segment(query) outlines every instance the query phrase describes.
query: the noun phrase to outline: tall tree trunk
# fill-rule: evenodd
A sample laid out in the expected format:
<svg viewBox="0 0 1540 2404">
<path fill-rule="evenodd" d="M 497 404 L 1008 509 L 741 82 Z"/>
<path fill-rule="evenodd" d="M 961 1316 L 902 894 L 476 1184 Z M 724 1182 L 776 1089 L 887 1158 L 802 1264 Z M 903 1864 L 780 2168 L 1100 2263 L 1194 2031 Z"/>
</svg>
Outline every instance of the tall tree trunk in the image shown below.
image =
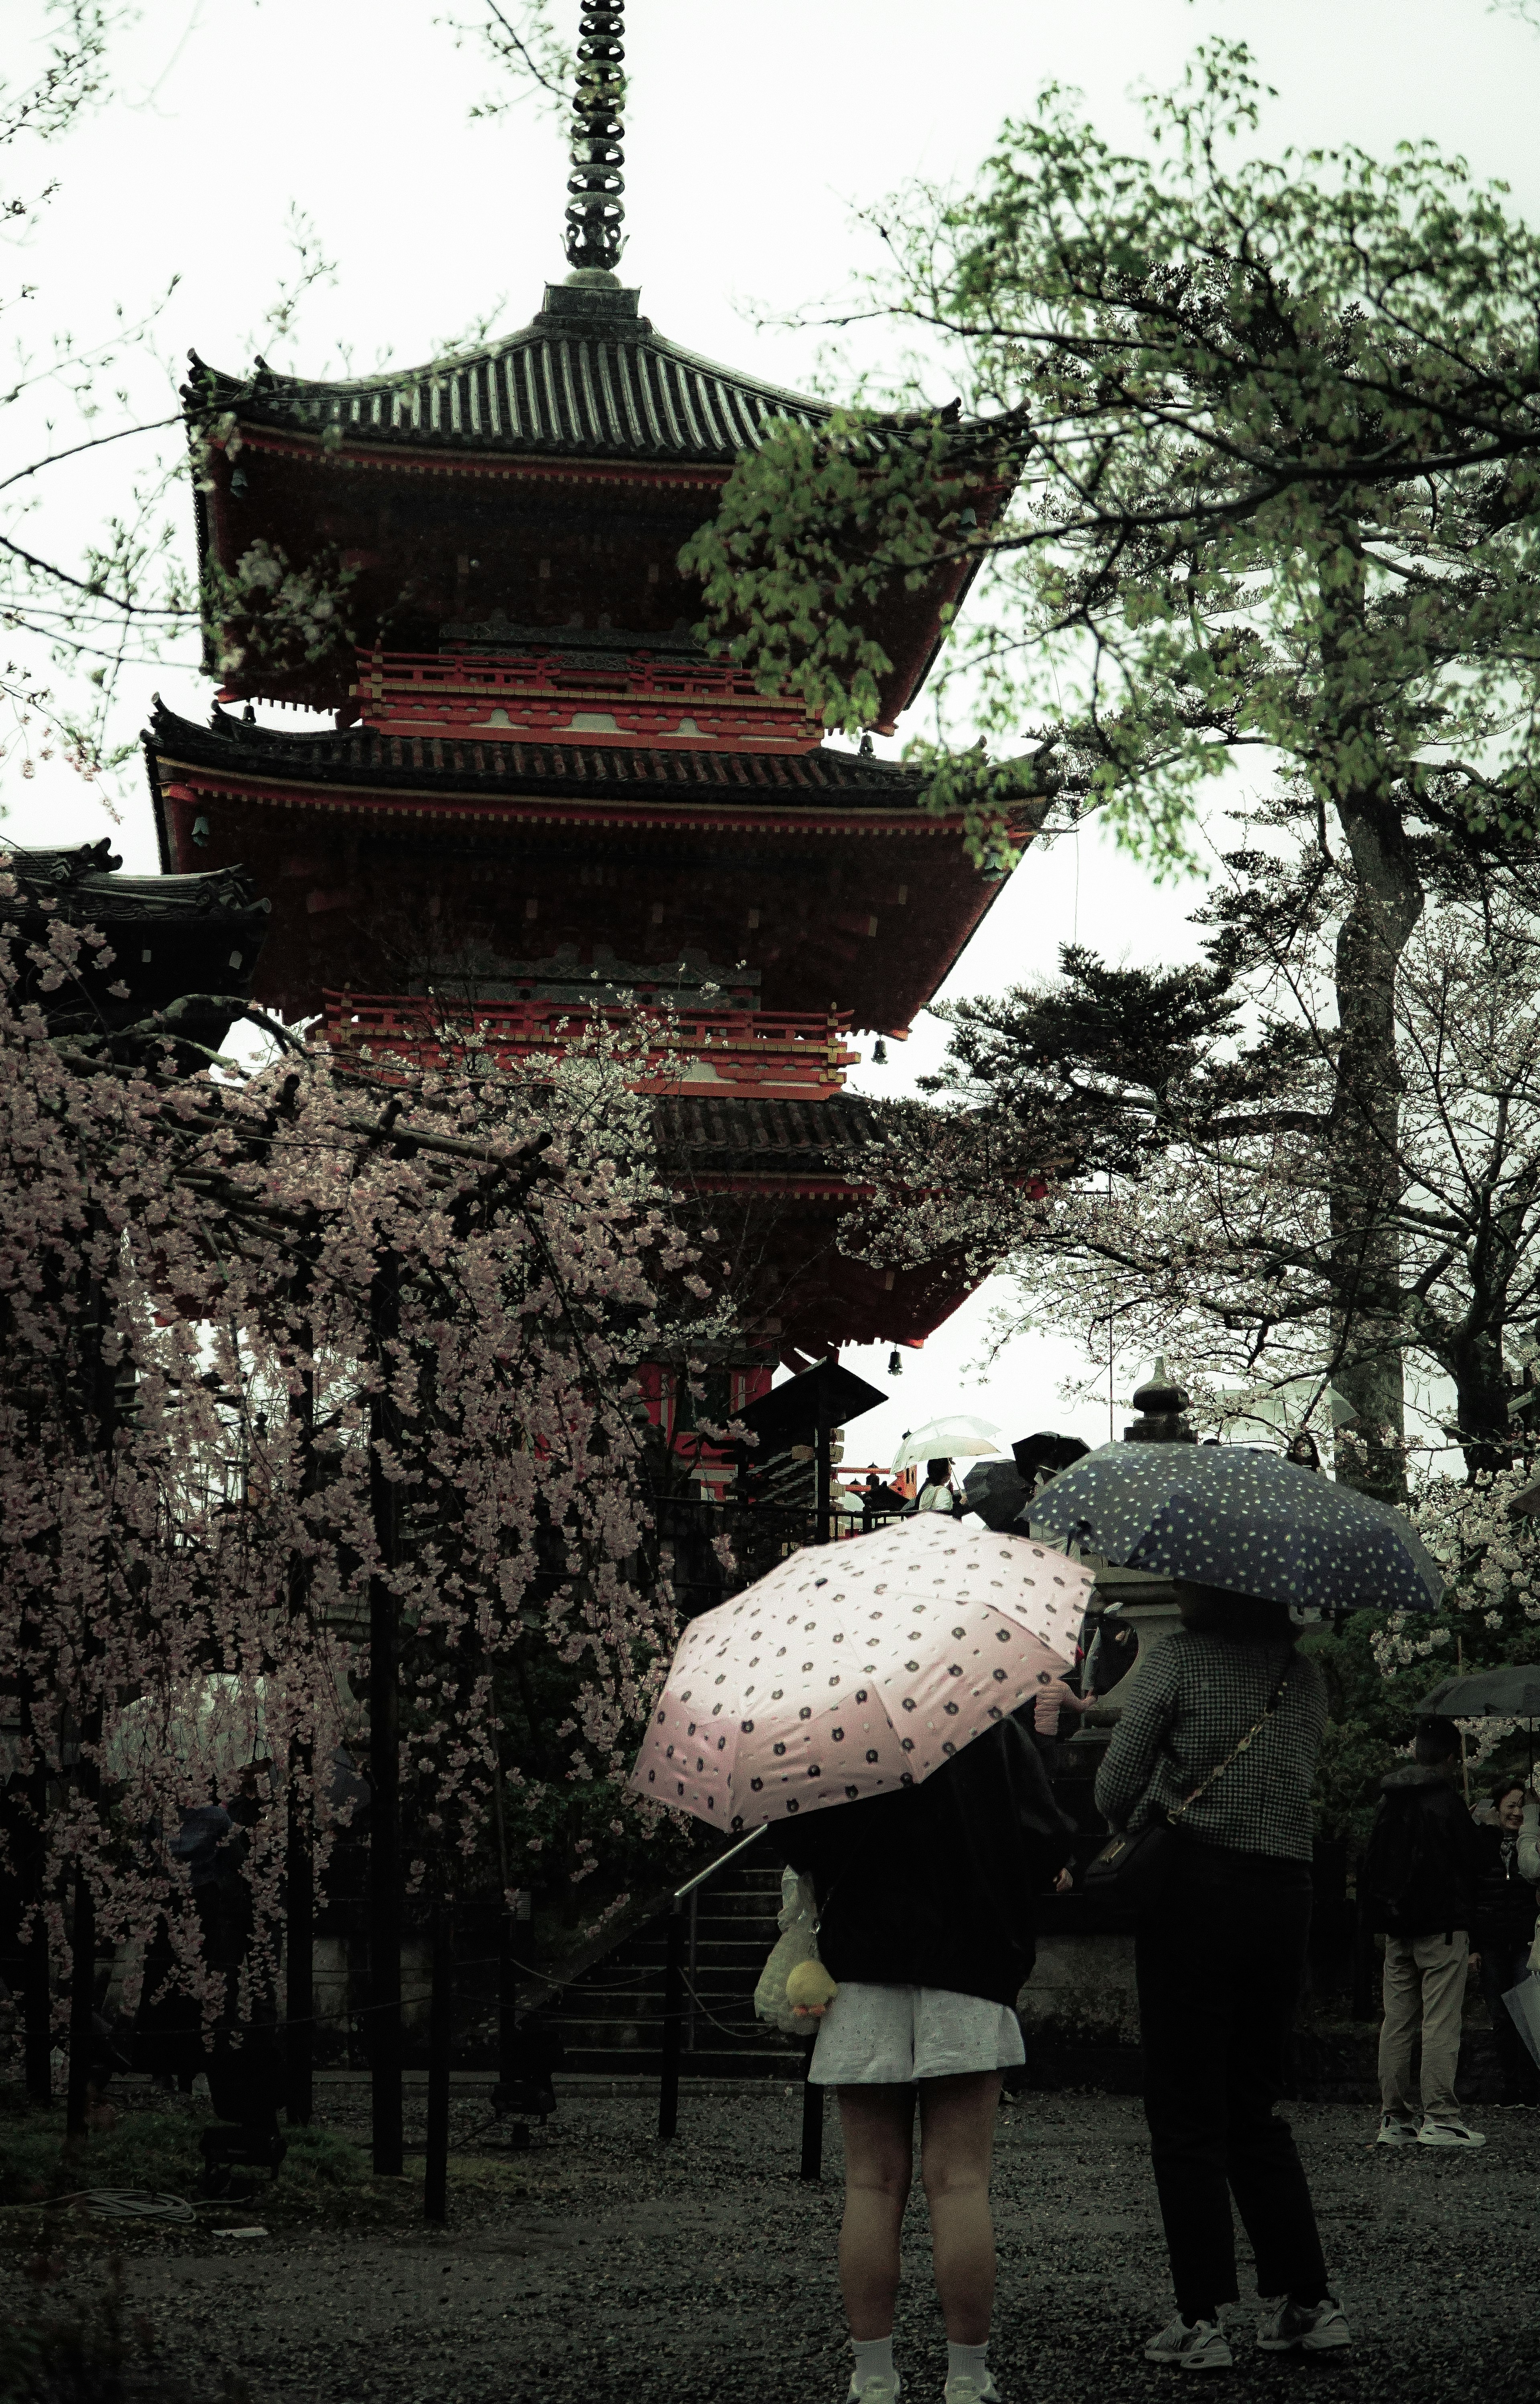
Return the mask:
<svg viewBox="0 0 1540 2404">
<path fill-rule="evenodd" d="M 1340 1037 L 1331 1132 L 1330 1210 L 1333 1270 L 1333 1381 L 1355 1414 L 1347 1443 L 1339 1447 L 1339 1475 L 1368 1493 L 1394 1503 L 1406 1501 L 1404 1354 L 1407 1333 L 1400 1307 L 1403 1248 L 1393 1217 L 1404 1181 L 1400 1164 L 1400 1072 L 1397 1056 L 1395 1002 L 1399 962 L 1422 910 L 1423 896 L 1398 813 L 1386 797 L 1339 791 L 1332 795 L 1354 871 L 1355 897 L 1339 934 L 1336 951 L 1336 994 Z"/>
<path fill-rule="evenodd" d="M 1450 1344 L 1445 1364 L 1454 1379 L 1456 1394 L 1456 1440 L 1463 1449 L 1467 1479 L 1474 1480 L 1480 1473 L 1495 1473 L 1511 1467 L 1517 1452 L 1510 1426 L 1512 1399 L 1503 1354 L 1501 1319 L 1477 1323 L 1471 1312 Z"/>
</svg>

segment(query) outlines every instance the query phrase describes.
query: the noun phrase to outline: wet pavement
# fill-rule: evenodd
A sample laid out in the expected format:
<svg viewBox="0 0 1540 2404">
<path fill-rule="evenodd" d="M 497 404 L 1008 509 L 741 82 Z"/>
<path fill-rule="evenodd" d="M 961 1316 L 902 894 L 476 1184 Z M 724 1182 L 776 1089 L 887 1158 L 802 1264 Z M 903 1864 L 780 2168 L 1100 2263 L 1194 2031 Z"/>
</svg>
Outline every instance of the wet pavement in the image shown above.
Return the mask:
<svg viewBox="0 0 1540 2404">
<path fill-rule="evenodd" d="M 259 2203 L 243 2216 L 265 2236 L 136 2236 L 124 2249 L 130 2298 L 154 2323 L 166 2359 L 212 2399 L 226 2369 L 241 2373 L 256 2404 L 841 2404 L 849 2376 L 835 2274 L 840 2145 L 830 2105 L 824 2182 L 808 2187 L 798 2176 L 800 2094 L 778 2086 L 684 2097 L 678 2138 L 660 2147 L 651 2101 L 615 2096 L 571 2099 L 529 2152 L 510 2153 L 482 2109 L 458 2102 L 448 2229 L 421 2225 L 419 2164 L 362 2226 L 263 2220 Z M 1347 2404 L 1531 2404 L 1540 2390 L 1540 2113 L 1493 2109 L 1478 2115 L 1491 2140 L 1478 2154 L 1374 2148 L 1372 2116 L 1339 2105 L 1290 2107 L 1311 2179 L 1330 2264 L 1358 2342 L 1349 2356 L 1311 2361 L 1256 2353 L 1250 2299 L 1228 2313 L 1237 2367 L 1200 2383 L 1214 2398 L 1326 2394 Z M 1122 2097 L 1028 2095 L 1001 2114 L 995 2191 L 1002 2276 L 991 2361 L 1005 2404 L 1120 2404 L 1186 2388 L 1191 2376 L 1145 2363 L 1140 2346 L 1171 2309 L 1139 2105 Z M 929 2280 L 924 2204 L 917 2190 L 908 2219 L 896 2353 L 909 2404 L 939 2404 L 946 2348 Z M 100 2275 L 103 2237 L 70 2245 L 66 2283 Z M 327 2110 L 334 2124 L 363 2134 L 363 2099 Z"/>
</svg>

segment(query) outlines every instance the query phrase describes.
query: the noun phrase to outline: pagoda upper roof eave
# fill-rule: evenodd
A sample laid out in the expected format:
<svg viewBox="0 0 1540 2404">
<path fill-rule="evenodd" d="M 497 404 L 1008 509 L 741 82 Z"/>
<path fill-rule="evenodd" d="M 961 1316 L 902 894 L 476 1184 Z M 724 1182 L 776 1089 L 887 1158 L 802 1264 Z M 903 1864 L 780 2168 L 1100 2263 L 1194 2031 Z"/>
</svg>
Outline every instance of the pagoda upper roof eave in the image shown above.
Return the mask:
<svg viewBox="0 0 1540 2404">
<path fill-rule="evenodd" d="M 195 427 L 229 414 L 249 440 L 283 440 L 311 453 L 378 467 L 481 462 L 481 472 L 508 471 L 526 459 L 553 476 L 578 465 L 591 468 L 690 466 L 725 475 L 742 453 L 759 448 L 779 425 L 825 426 L 837 405 L 720 364 L 673 342 L 637 313 L 635 292 L 577 295 L 560 286 L 547 288 L 545 306 L 528 325 L 502 339 L 422 366 L 357 379 L 327 380 L 281 376 L 262 367 L 244 379 L 209 366 L 191 352 L 192 382 L 183 388 L 187 416 Z M 895 433 L 935 418 L 923 412 L 884 419 Z M 956 404 L 941 415 L 962 435 L 982 430 L 955 415 Z"/>
<path fill-rule="evenodd" d="M 308 434 L 319 443 L 352 432 L 389 452 L 442 454 L 488 447 L 589 458 L 686 460 L 728 468 L 742 451 L 757 447 L 777 422 L 822 425 L 832 415 L 832 405 L 709 360 L 667 339 L 637 313 L 635 293 L 611 295 L 598 307 L 555 287 L 532 323 L 503 339 L 417 368 L 340 382 L 285 377 L 263 369 L 243 379 L 192 357 L 193 382 L 183 392 L 189 419 L 206 422 L 210 414 L 232 414 L 240 427 Z"/>
<path fill-rule="evenodd" d="M 492 448 L 423 452 L 348 440 L 328 444 L 317 436 L 242 424 L 243 446 L 318 467 L 358 471 L 380 471 L 418 478 L 510 480 L 525 483 L 707 491 L 719 491 L 732 470 L 732 459 L 696 461 L 649 454 L 604 456 L 551 452 L 514 452 Z"/>
<path fill-rule="evenodd" d="M 533 824 L 772 832 L 797 837 L 916 836 L 956 839 L 964 824 L 961 813 L 933 814 L 925 805 L 923 771 L 826 748 L 805 753 L 641 750 L 620 744 L 540 745 L 377 735 L 356 728 L 340 734 L 294 734 L 236 725 L 202 729 L 159 706 L 145 742 L 152 792 L 176 783 L 263 805 L 441 821 L 451 818 L 524 832 Z M 1022 804 L 1020 833 L 1034 832 L 1041 805 Z"/>
<path fill-rule="evenodd" d="M 312 809 L 320 813 L 430 823 L 477 824 L 490 832 L 521 835 L 534 826 L 571 829 L 622 829 L 639 832 L 698 832 L 843 840 L 884 837 L 934 839 L 961 836 L 965 825 L 962 814 L 936 815 L 901 810 L 837 813 L 809 809 L 794 814 L 750 801 L 726 806 L 721 803 L 659 804 L 647 807 L 559 795 L 563 806 L 551 807 L 551 798 L 512 794 L 493 800 L 463 801 L 420 789 L 371 794 L 273 778 L 245 777 L 177 762 L 167 754 L 151 754 L 151 786 L 158 794 L 173 784 L 260 807 Z M 1035 830 L 1021 828 L 1021 840 Z"/>
</svg>

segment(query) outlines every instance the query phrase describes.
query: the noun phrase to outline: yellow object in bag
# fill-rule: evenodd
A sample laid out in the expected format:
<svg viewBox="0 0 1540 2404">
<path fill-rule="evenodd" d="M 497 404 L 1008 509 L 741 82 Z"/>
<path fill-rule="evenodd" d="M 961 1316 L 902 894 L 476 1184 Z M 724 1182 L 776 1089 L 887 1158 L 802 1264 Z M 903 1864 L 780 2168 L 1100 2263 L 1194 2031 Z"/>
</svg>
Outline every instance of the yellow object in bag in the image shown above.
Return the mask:
<svg viewBox="0 0 1540 2404">
<path fill-rule="evenodd" d="M 821 2019 L 838 1993 L 838 1986 L 822 1962 L 812 1957 L 798 1964 L 787 1978 L 785 1990 L 787 2001 L 799 2020 Z"/>
</svg>

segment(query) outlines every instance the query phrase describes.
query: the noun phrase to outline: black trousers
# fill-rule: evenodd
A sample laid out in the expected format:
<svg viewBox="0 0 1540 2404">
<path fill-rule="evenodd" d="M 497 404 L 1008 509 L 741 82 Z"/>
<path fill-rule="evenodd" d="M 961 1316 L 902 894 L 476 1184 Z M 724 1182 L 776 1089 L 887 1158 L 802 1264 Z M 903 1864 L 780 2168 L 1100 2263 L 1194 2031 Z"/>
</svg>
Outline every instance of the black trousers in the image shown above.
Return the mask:
<svg viewBox="0 0 1540 2404">
<path fill-rule="evenodd" d="M 1258 2294 L 1314 2302 L 1326 2293 L 1326 2275 L 1311 2201 L 1290 2128 L 1275 2112 L 1284 2083 L 1286 2049 L 1305 1964 L 1311 1904 L 1311 1872 L 1303 1863 L 1237 1853 L 1179 1838 L 1172 1878 L 1136 1938 L 1136 1963 L 1145 2061 L 1145 2099 L 1154 2170 L 1179 2311 L 1186 2320 L 1213 2317 L 1218 2305 L 1238 2299 L 1231 2196 L 1254 2253 Z"/>
<path fill-rule="evenodd" d="M 1533 2103 L 1540 2094 L 1540 2075 L 1502 1998 L 1505 1992 L 1526 1976 L 1530 1941 L 1527 1936 L 1515 1942 L 1479 1942 L 1481 1989 L 1492 2026 L 1508 2102 Z"/>
</svg>

